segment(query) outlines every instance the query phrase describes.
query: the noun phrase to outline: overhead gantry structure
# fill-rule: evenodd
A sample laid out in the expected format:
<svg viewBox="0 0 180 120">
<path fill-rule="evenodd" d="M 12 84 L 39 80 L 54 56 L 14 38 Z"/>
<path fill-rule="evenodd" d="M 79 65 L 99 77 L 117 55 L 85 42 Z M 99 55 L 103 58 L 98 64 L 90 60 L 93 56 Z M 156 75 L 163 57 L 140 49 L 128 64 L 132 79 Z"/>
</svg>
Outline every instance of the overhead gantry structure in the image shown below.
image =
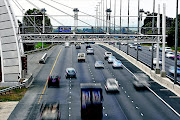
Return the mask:
<svg viewBox="0 0 180 120">
<path fill-rule="evenodd" d="M 0 32 L 0 46 L 1 60 L 2 82 L 0 83 L 15 82 L 19 82 L 19 81 L 22 76 L 23 71 L 22 70 L 22 63 L 21 58 L 24 54 L 23 43 L 47 42 L 102 42 L 110 42 L 131 43 L 159 43 L 157 44 L 162 43 L 165 48 L 166 29 L 165 31 L 166 23 L 165 18 L 165 14 L 164 12 L 163 23 L 163 30 L 161 35 L 159 31 L 159 33 L 155 35 L 145 35 L 140 33 L 132 34 L 111 34 L 110 30 L 111 32 L 110 25 L 111 27 L 110 14 L 111 10 L 107 9 L 106 12 L 107 12 L 106 17 L 107 18 L 106 23 L 106 30 L 102 30 L 104 31 L 100 33 L 94 31 L 91 33 L 78 33 L 77 29 L 78 25 L 77 21 L 79 21 L 78 14 L 76 13 L 80 11 L 76 7 L 76 11 L 74 8 L 75 15 L 74 13 L 74 25 L 75 31 L 68 33 L 46 33 L 43 27 L 43 31 L 37 31 L 33 33 L 20 32 L 19 29 L 20 30 L 15 16 L 9 3 L 9 0 L 1 0 L 0 3 L 0 27 L 1 25 Z M 34 23 L 33 27 L 35 27 L 35 29 L 39 29 L 38 26 Z M 98 26 L 95 26 L 94 29 L 99 29 Z M 157 23 L 161 23 L 159 18 Z M 160 30 L 160 25 L 156 27 Z M 28 18 L 29 15 L 23 15 Z M 155 56 L 159 58 L 159 55 Z M 33 21 L 30 22 L 33 24 Z M 158 13 L 158 17 L 160 16 Z M 46 27 L 45 25 L 42 26 Z M 164 61 L 163 64 L 165 65 Z M 42 15 L 45 16 L 45 14 Z M 45 23 L 44 20 L 43 23 Z"/>
</svg>

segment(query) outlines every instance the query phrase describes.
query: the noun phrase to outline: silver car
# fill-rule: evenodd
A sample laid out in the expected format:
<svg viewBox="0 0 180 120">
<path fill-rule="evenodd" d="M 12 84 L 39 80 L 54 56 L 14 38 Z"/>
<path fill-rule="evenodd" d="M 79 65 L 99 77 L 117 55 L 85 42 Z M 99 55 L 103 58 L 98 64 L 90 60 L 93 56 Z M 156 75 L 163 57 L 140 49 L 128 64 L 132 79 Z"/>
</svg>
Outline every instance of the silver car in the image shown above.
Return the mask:
<svg viewBox="0 0 180 120">
<path fill-rule="evenodd" d="M 94 49 L 92 48 L 87 48 L 87 55 L 90 54 L 94 55 Z"/>
<path fill-rule="evenodd" d="M 95 64 L 95 68 L 104 68 L 104 63 L 101 61 L 96 61 Z"/>
<path fill-rule="evenodd" d="M 111 92 L 109 91 L 114 92 L 119 92 L 119 88 L 118 81 L 114 78 L 108 78 L 105 85 L 105 89 L 107 92 Z"/>
<path fill-rule="evenodd" d="M 108 61 L 108 63 L 113 63 L 115 59 L 116 60 L 117 59 L 113 56 L 109 56 Z"/>
<path fill-rule="evenodd" d="M 113 68 L 123 68 L 122 63 L 120 60 L 114 60 L 114 61 L 112 65 Z"/>
</svg>

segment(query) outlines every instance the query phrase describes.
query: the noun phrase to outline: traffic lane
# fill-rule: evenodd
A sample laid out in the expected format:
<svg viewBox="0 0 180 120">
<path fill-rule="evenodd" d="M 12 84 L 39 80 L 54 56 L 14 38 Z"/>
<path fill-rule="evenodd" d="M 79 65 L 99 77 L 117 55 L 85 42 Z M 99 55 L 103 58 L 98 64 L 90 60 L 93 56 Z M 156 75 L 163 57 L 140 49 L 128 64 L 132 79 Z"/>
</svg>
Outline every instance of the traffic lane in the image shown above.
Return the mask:
<svg viewBox="0 0 180 120">
<path fill-rule="evenodd" d="M 112 75 L 107 71 L 109 70 L 103 69 L 95 69 L 94 65 L 95 61 L 99 60 L 103 61 L 103 59 L 100 59 L 97 53 L 97 50 L 95 50 L 95 54 L 93 55 L 88 55 L 87 58 L 88 63 L 89 61 L 91 72 L 92 70 L 92 75 L 94 76 L 95 80 L 93 82 L 97 83 L 101 83 L 101 84 L 103 88 L 103 99 L 104 97 L 103 106 L 103 119 L 107 120 L 111 119 L 116 120 L 120 119 L 125 120 L 127 120 L 127 118 L 122 109 L 120 105 L 114 96 L 115 95 L 107 94 L 104 88 L 106 78 L 103 75 L 102 71 L 106 73 L 108 76 L 108 78 L 112 78 Z M 94 48 L 94 45 L 91 46 Z"/>
<path fill-rule="evenodd" d="M 132 83 L 133 79 L 132 77 L 130 78 L 129 79 L 127 75 L 124 79 L 122 79 L 124 75 L 120 76 L 119 76 L 120 74 L 118 70 L 114 70 L 110 67 L 108 67 L 114 71 L 113 74 L 115 74 L 120 81 L 119 82 L 124 86 L 123 89 L 125 89 L 126 93 L 129 94 L 130 98 L 131 96 L 134 104 L 135 103 L 139 109 L 140 110 L 144 112 L 142 114 L 145 119 L 155 119 L 159 118 L 163 119 L 167 119 L 167 120 L 172 118 L 172 115 L 175 119 L 179 119 L 175 113 L 173 112 L 158 99 L 152 93 L 148 91 L 145 91 L 139 92 L 135 90 Z M 159 110 L 160 109 L 162 108 L 165 111 L 161 111 L 157 110 L 157 105 Z M 128 83 L 130 84 L 127 84 L 127 77 L 129 81 Z M 123 59 L 122 61 L 120 57 L 119 59 L 123 62 Z M 145 98 L 148 96 L 150 98 Z M 156 116 L 154 115 L 156 112 Z M 165 113 L 166 115 L 163 114 Z M 121 72 L 123 72 L 122 70 Z M 126 72 L 125 74 L 127 74 Z M 123 81 L 121 80 L 125 80 Z M 147 109 L 148 107 L 148 111 Z M 156 103 L 158 104 L 155 104 Z"/>
<path fill-rule="evenodd" d="M 123 110 L 122 115 L 126 116 L 125 117 L 125 119 L 138 119 L 138 120 L 142 119 L 141 114 L 140 116 L 139 112 L 132 103 L 128 95 L 124 91 L 122 86 L 120 86 L 121 89 L 119 94 L 107 94 L 109 97 L 113 98 L 113 99 L 116 104 L 116 102 L 118 103 L 116 107 L 120 107 L 119 108 L 122 112 Z M 106 51 L 102 52 L 101 51 L 96 45 L 95 51 L 96 49 L 97 58 L 95 59 L 102 59 L 104 61 L 105 65 L 105 69 L 101 71 L 101 77 L 102 75 L 105 79 L 106 80 L 108 78 L 117 78 L 118 82 L 119 81 L 117 77 L 113 74 L 112 70 L 110 70 L 109 65 L 110 65 L 112 64 L 108 64 L 107 61 L 104 60 L 103 53 Z M 125 71 L 124 69 L 119 69 L 119 71 Z M 122 73 L 120 72 L 119 75 L 122 76 Z M 129 74 L 127 71 L 127 76 L 129 76 Z M 110 101 L 109 100 L 108 97 L 106 100 Z M 126 76 L 123 77 L 126 78 Z M 111 114 L 113 114 L 112 112 Z M 112 66 L 111 67 L 112 69 Z M 105 81 L 104 82 L 105 84 Z"/>
<path fill-rule="evenodd" d="M 45 84 L 45 82 L 47 78 L 46 74 L 49 74 L 51 67 L 52 69 L 53 63 L 52 65 L 49 59 L 50 59 L 49 57 L 46 62 L 46 64 L 43 64 L 41 68 L 40 67 L 41 71 L 37 73 L 37 76 L 35 76 L 34 80 L 30 87 L 28 89 L 24 96 L 19 102 L 11 114 L 8 119 L 11 120 L 17 120 L 26 119 L 30 119 L 30 114 L 33 113 L 34 107 L 37 106 L 38 100 Z M 56 46 L 52 49 L 55 51 L 60 49 L 60 46 Z M 48 54 L 50 58 L 53 54 L 57 55 L 57 53 Z"/>
<path fill-rule="evenodd" d="M 147 47 L 143 46 L 142 49 L 142 51 L 139 51 L 139 54 L 138 59 L 142 62 L 149 66 L 150 68 L 151 64 L 151 61 L 152 57 L 151 59 L 152 54 L 151 51 L 149 51 Z M 169 74 L 169 68 L 170 66 L 174 66 L 174 60 L 173 60 L 169 58 L 165 58 L 165 69 L 167 73 L 167 75 L 168 75 L 173 78 L 173 76 L 170 72 Z M 136 58 L 136 56 L 137 52 L 135 50 L 132 49 L 134 48 L 129 48 L 129 54 L 135 58 Z M 180 77 L 178 76 L 177 80 L 180 81 Z M 154 52 L 154 57 L 156 56 L 156 52 Z M 160 54 L 160 59 L 162 56 L 160 52 Z M 160 64 L 160 69 L 162 69 L 162 67 Z M 125 49 L 127 46 L 124 46 L 124 50 Z M 156 65 L 152 65 L 154 66 L 154 70 Z M 134 54 L 133 50 L 134 51 L 136 52 Z M 126 52 L 127 51 L 123 50 L 124 51 Z"/>
</svg>

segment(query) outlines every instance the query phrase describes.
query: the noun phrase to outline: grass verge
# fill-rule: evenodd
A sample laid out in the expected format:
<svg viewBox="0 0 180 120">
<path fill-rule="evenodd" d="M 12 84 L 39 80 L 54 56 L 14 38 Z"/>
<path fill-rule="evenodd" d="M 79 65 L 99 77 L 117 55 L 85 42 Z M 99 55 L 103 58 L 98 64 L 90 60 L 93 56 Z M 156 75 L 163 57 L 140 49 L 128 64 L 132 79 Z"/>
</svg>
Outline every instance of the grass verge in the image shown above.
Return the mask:
<svg viewBox="0 0 180 120">
<path fill-rule="evenodd" d="M 1 96 L 0 94 L 0 102 L 11 101 L 20 101 L 23 97 L 27 90 L 27 88 L 23 88 L 19 89 L 11 90 L 12 91 L 5 93 L 7 94 L 3 93 Z M 6 89 L 4 88 L 0 88 L 1 89 Z"/>
</svg>

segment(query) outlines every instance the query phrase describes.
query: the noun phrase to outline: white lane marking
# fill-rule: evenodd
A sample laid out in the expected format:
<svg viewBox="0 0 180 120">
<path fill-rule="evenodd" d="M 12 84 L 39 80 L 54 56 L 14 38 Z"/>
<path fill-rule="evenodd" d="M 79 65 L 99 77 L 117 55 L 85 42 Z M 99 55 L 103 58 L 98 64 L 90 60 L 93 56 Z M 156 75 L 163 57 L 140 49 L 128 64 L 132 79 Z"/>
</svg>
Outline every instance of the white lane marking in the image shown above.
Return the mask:
<svg viewBox="0 0 180 120">
<path fill-rule="evenodd" d="M 167 103 L 159 96 L 151 89 L 148 87 L 147 88 L 158 98 L 167 106 L 177 115 L 180 117 L 180 114 Z"/>
<path fill-rule="evenodd" d="M 177 115 L 180 117 L 180 114 L 167 103 L 159 96 L 151 89 L 147 86 L 148 89 L 158 98 L 167 106 Z M 137 78 L 128 68 L 123 65 L 135 78 Z"/>
<path fill-rule="evenodd" d="M 70 92 L 69 92 L 70 94 L 72 93 Z"/>
<path fill-rule="evenodd" d="M 130 97 L 129 95 L 128 98 Z"/>
<path fill-rule="evenodd" d="M 92 79 L 94 79 L 93 77 Z"/>
<path fill-rule="evenodd" d="M 141 115 L 142 116 L 144 116 L 142 112 Z"/>
<path fill-rule="evenodd" d="M 127 92 L 125 91 L 124 91 L 125 93 Z"/>
<path fill-rule="evenodd" d="M 167 89 L 160 89 L 160 91 L 170 91 Z"/>
<path fill-rule="evenodd" d="M 68 97 L 71 98 L 71 97 L 72 96 Z"/>
<path fill-rule="evenodd" d="M 108 115 L 109 114 L 105 114 L 106 118 Z"/>
<path fill-rule="evenodd" d="M 71 115 L 72 114 L 69 114 L 69 118 Z"/>
<path fill-rule="evenodd" d="M 102 108 L 105 109 L 105 107 Z"/>
<path fill-rule="evenodd" d="M 68 103 L 71 104 L 71 102 Z"/>
<path fill-rule="evenodd" d="M 180 98 L 179 96 L 169 96 L 169 98 Z"/>
</svg>

